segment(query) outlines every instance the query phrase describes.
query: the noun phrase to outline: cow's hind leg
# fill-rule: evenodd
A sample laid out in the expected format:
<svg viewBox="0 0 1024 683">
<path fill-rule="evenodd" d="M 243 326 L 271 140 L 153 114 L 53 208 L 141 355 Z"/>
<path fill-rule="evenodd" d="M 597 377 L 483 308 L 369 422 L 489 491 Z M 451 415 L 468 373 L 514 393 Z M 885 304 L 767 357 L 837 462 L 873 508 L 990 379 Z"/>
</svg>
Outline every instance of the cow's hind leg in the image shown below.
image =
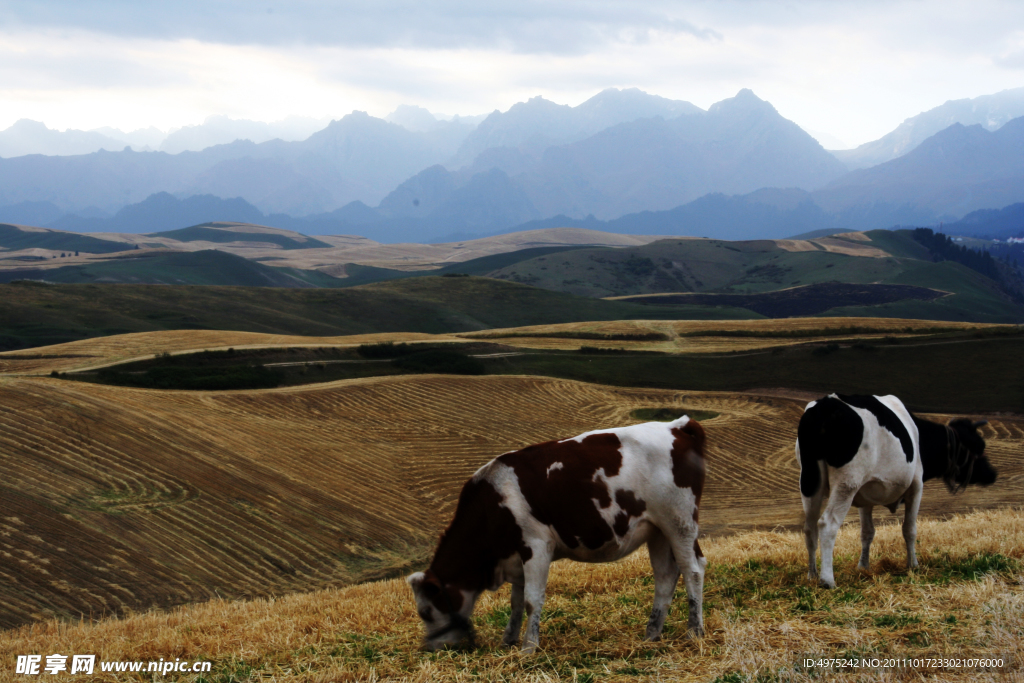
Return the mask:
<svg viewBox="0 0 1024 683">
<path fill-rule="evenodd" d="M 872 507 L 867 506 L 859 508 L 859 513 L 861 528 L 861 547 L 862 551 L 858 565 L 859 569 L 867 571 L 870 569 L 870 549 L 875 533 L 875 529 L 872 517 Z"/>
<path fill-rule="evenodd" d="M 502 643 L 507 646 L 513 646 L 518 643 L 524 612 L 524 585 L 520 584 L 513 584 L 511 591 L 511 609 L 508 623 L 503 635 Z"/>
<path fill-rule="evenodd" d="M 664 534 L 656 530 L 648 542 L 648 547 L 655 583 L 655 592 L 653 606 L 646 631 L 646 639 L 651 642 L 660 640 L 665 621 L 680 573 L 680 569 L 676 563 L 671 546 Z"/>
<path fill-rule="evenodd" d="M 687 598 L 689 611 L 688 618 L 688 629 L 693 637 L 702 636 L 704 632 L 703 621 L 703 587 L 706 561 L 697 542 L 698 530 L 696 524 L 683 529 L 671 539 L 672 550 L 678 566 L 683 576 L 687 592 Z"/>
<path fill-rule="evenodd" d="M 544 604 L 548 574 L 552 557 L 550 549 L 542 547 L 533 547 L 533 557 L 524 564 L 525 585 L 524 590 L 526 621 L 526 629 L 522 649 L 522 653 L 533 653 L 539 645 L 539 633 L 541 612 Z"/>
<path fill-rule="evenodd" d="M 919 480 L 915 480 L 904 495 L 905 517 L 902 529 L 907 551 L 907 568 L 911 569 L 918 566 L 915 547 L 916 539 L 916 522 L 923 491 L 923 483 Z"/>
<path fill-rule="evenodd" d="M 821 551 L 821 568 L 819 585 L 826 588 L 835 588 L 835 582 L 833 568 L 833 554 L 836 537 L 857 492 L 857 488 L 849 485 L 839 484 L 832 489 L 828 504 L 821 518 L 818 522 Z"/>
<path fill-rule="evenodd" d="M 818 579 L 817 561 L 816 554 L 818 542 L 818 521 L 820 517 L 822 505 L 829 490 L 827 484 L 827 470 L 822 462 L 816 462 L 814 466 L 818 466 L 821 472 L 819 480 L 819 488 L 810 496 L 802 496 L 802 502 L 805 515 L 804 530 L 805 540 L 808 556 L 808 579 L 814 581 Z"/>
</svg>

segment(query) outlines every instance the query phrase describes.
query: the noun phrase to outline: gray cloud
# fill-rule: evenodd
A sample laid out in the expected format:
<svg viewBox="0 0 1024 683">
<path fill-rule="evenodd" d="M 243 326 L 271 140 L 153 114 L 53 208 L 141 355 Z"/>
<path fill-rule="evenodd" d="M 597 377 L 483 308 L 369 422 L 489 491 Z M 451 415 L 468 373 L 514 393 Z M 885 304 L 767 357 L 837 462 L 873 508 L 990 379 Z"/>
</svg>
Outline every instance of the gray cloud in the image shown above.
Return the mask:
<svg viewBox="0 0 1024 683">
<path fill-rule="evenodd" d="M 224 44 L 278 45 L 297 44 L 355 47 L 464 48 L 496 48 L 517 53 L 583 54 L 614 42 L 645 43 L 654 32 L 685 35 L 701 40 L 716 40 L 722 37 L 713 27 L 701 26 L 676 15 L 675 3 L 640 3 L 621 0 L 553 2 L 538 0 L 500 0 L 496 2 L 384 0 L 380 2 L 358 2 L 307 0 L 270 0 L 260 3 L 249 0 L 185 0 L 173 3 L 120 0 L 93 0 L 73 3 L 65 0 L 35 0 L 29 3 L 12 0 L 0 0 L 0 28 L 78 28 L 116 36 L 167 39 L 188 38 Z"/>
<path fill-rule="evenodd" d="M 1024 69 L 1024 49 L 1011 53 L 999 56 L 994 59 L 994 62 L 1000 66 L 1015 69 Z"/>
</svg>

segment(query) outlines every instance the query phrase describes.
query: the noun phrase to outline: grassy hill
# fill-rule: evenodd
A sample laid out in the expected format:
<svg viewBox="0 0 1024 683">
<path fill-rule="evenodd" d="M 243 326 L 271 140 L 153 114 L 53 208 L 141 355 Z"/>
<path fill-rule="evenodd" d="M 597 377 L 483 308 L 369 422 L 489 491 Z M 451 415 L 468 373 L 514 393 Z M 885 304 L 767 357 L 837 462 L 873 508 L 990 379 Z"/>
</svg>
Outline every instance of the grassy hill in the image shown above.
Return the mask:
<svg viewBox="0 0 1024 683">
<path fill-rule="evenodd" d="M 749 307 L 732 296 L 787 291 L 790 298 L 799 299 L 809 290 L 803 288 L 841 283 L 862 285 L 866 294 L 871 288 L 881 303 L 854 306 L 837 298 L 836 306 L 801 307 L 798 300 L 789 301 L 782 315 L 874 316 L 995 322 L 1018 322 L 1024 320 L 1024 308 L 1010 299 L 993 280 L 951 261 L 933 263 L 929 251 L 911 238 L 909 231 L 877 231 L 868 232 L 869 244 L 893 256 L 869 257 L 818 248 L 808 251 L 788 251 L 774 241 L 728 242 L 716 240 L 663 240 L 642 246 L 600 251 L 580 250 L 523 260 L 488 273 L 492 277 L 585 296 L 613 296 L 617 298 L 667 292 L 686 292 L 722 295 L 722 304 L 744 307 L 772 317 L 771 308 L 757 304 L 766 297 L 751 298 Z M 943 297 L 921 297 L 911 288 L 928 288 L 951 294 Z M 891 285 L 905 285 L 905 297 L 895 296 L 898 290 Z M 713 299 L 696 297 L 689 301 L 706 304 Z"/>
<path fill-rule="evenodd" d="M 241 286 L 256 287 L 329 287 L 338 285 L 338 280 L 317 271 L 308 271 L 270 267 L 223 251 L 207 250 L 190 252 L 132 250 L 119 257 L 83 265 L 72 265 L 55 268 L 7 270 L 0 271 L 0 283 L 24 279 L 33 279 L 56 283 L 114 283 Z"/>
<path fill-rule="evenodd" d="M 87 235 L 53 230 L 39 229 L 25 230 L 16 225 L 0 224 L 0 248 L 13 251 L 36 248 L 64 251 L 79 251 L 95 254 L 101 254 L 125 251 L 132 246 L 121 242 L 100 239 Z"/>
<path fill-rule="evenodd" d="M 532 258 L 491 272 L 489 276 L 587 296 L 617 296 L 663 292 L 717 291 L 732 292 L 756 292 L 827 281 L 862 283 L 879 281 L 899 273 L 901 269 L 896 259 L 868 258 L 821 250 L 787 251 L 773 241 L 728 242 L 719 240 L 668 239 L 637 247 L 600 251 L 584 249 L 552 256 Z"/>
<path fill-rule="evenodd" d="M 20 282 L 0 285 L 0 349 L 15 349 L 131 332 L 182 329 L 230 330 L 322 336 L 379 332 L 413 332 L 440 333 L 589 320 L 710 318 L 750 318 L 759 316 L 744 309 L 697 307 L 663 307 L 585 298 L 492 279 L 469 277 L 424 277 L 342 289 L 310 289 L 255 287 L 51 284 Z"/>
<path fill-rule="evenodd" d="M 331 244 L 291 231 L 229 223 L 205 223 L 185 228 L 146 234 L 150 237 L 159 237 L 171 239 L 181 242 L 201 241 L 217 243 L 250 242 L 260 242 L 277 245 L 286 250 L 295 249 L 332 248 Z"/>
</svg>

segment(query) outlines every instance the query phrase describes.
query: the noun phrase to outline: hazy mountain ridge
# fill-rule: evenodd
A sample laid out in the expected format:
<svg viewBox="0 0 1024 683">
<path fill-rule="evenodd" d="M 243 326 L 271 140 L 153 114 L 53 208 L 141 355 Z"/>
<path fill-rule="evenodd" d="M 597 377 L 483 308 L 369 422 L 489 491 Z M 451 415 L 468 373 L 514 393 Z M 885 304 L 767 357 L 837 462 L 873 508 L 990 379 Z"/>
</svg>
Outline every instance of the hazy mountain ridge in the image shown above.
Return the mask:
<svg viewBox="0 0 1024 683">
<path fill-rule="evenodd" d="M 998 209 L 984 209 L 972 212 L 968 214 L 958 221 L 945 225 L 943 229 L 947 234 L 1005 239 L 1011 237 L 1024 237 L 1024 203 L 1017 203 Z"/>
<path fill-rule="evenodd" d="M 159 192 L 245 197 L 265 212 L 315 213 L 328 211 L 358 199 L 375 203 L 401 182 L 422 169 L 449 157 L 461 141 L 461 132 L 449 126 L 430 133 L 416 133 L 356 111 L 300 142 L 269 141 L 258 144 L 242 140 L 197 151 L 173 155 L 161 152 L 101 152 L 67 157 L 26 156 L 0 160 L 0 206 L 31 202 L 50 202 L 67 211 L 93 206 L 111 212 Z"/>
<path fill-rule="evenodd" d="M 577 106 L 560 105 L 538 96 L 513 105 L 507 112 L 494 111 L 466 138 L 454 158 L 445 165 L 451 168 L 459 168 L 473 163 L 479 155 L 493 148 L 518 149 L 532 156 L 538 156 L 548 147 L 578 141 L 617 124 L 658 116 L 668 118 L 689 114 L 704 114 L 703 110 L 688 102 L 651 95 L 635 88 L 620 90 L 610 87 Z"/>
<path fill-rule="evenodd" d="M 854 149 L 831 151 L 852 170 L 874 166 L 902 156 L 915 148 L 928 138 L 956 123 L 964 125 L 981 124 L 986 130 L 993 131 L 1013 119 L 1024 115 L 1024 87 L 970 99 L 950 100 L 939 106 L 907 119 L 895 129 L 881 138 L 861 145 Z"/>
<path fill-rule="evenodd" d="M 1010 121 L 994 132 L 987 131 L 980 125 L 964 126 L 956 123 L 934 135 L 906 155 L 871 168 L 851 172 L 813 194 L 815 201 L 829 212 L 836 213 L 873 205 L 918 209 L 931 213 L 933 221 L 954 220 L 974 210 L 1007 206 L 1024 198 L 1024 116 Z"/>
<path fill-rule="evenodd" d="M 609 128 L 580 142 L 547 150 L 539 167 L 518 177 L 541 214 L 592 215 L 608 219 L 643 210 L 665 210 L 696 199 L 708 193 L 744 194 L 765 187 L 797 187 L 810 191 L 845 173 L 844 167 L 797 125 L 781 117 L 773 107 L 746 89 L 735 96 L 711 106 L 706 114 L 678 117 L 674 119 L 643 119 Z"/>
<path fill-rule="evenodd" d="M 781 237 L 818 230 L 874 228 L 952 222 L 973 210 L 999 208 L 1024 199 L 1024 118 L 1012 120 L 995 131 L 953 124 L 901 157 L 872 168 L 848 173 L 817 141 L 747 89 L 707 110 L 636 91 L 608 90 L 574 108 L 535 98 L 504 113 L 491 114 L 475 132 L 466 120 L 441 121 L 422 108 L 404 107 L 392 112 L 419 132 L 356 111 L 300 142 L 235 142 L 177 155 L 125 151 L 63 157 L 31 156 L 0 160 L 0 221 L 91 231 L 130 231 L 178 228 L 214 220 L 253 222 L 314 234 L 360 234 L 382 242 L 428 242 L 512 231 L 547 217 L 564 217 L 565 223 L 635 233 Z M 141 204 L 159 193 L 187 196 L 236 197 L 242 205 L 209 204 L 208 211 L 192 214 L 163 209 L 171 224 L 148 209 L 129 221 L 109 216 L 127 205 Z M 575 142 L 544 147 L 547 141 L 616 119 L 653 111 L 688 112 L 667 119 L 661 115 L 619 123 Z M 485 148 L 471 164 L 452 171 L 440 163 L 476 139 L 519 144 Z M 764 203 L 787 195 L 796 205 L 768 210 Z M 153 228 L 138 228 L 139 221 L 155 221 Z M 765 188 L 760 199 L 747 196 Z"/>
<path fill-rule="evenodd" d="M 119 151 L 129 145 L 136 151 L 162 151 L 175 154 L 185 151 L 199 151 L 217 145 L 228 144 L 236 140 L 247 140 L 258 143 L 276 139 L 288 141 L 300 141 L 329 125 L 330 118 L 318 119 L 294 116 L 276 122 L 265 122 L 230 118 L 226 116 L 210 116 L 201 124 L 191 125 L 165 132 L 153 127 L 126 132 L 108 126 L 87 131 L 72 129 L 62 131 L 48 128 L 44 123 L 23 118 L 0 133 L 0 159 L 35 154 L 54 156 L 70 156 L 93 153 L 100 150 Z"/>
</svg>

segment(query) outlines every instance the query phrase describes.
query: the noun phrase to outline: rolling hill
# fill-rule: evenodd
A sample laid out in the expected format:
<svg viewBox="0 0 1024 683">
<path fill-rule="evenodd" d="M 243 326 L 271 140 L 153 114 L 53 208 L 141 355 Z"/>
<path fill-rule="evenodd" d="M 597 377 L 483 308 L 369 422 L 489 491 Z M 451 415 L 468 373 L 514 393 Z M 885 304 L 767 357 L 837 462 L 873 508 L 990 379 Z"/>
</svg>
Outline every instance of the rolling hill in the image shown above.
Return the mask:
<svg viewBox="0 0 1024 683">
<path fill-rule="evenodd" d="M 609 246 L 591 247 L 603 233 L 574 230 L 538 232 L 449 245 L 404 247 L 399 251 L 380 245 L 323 248 L 301 234 L 267 228 L 216 224 L 174 233 L 180 238 L 204 241 L 181 243 L 166 235 L 140 238 L 190 246 L 219 244 L 205 240 L 239 239 L 223 247 L 253 255 L 257 261 L 221 251 L 135 250 L 97 260 L 85 257 L 45 262 L 46 269 L 19 261 L 0 272 L 6 280 L 30 279 L 72 283 L 201 284 L 211 287 L 175 288 L 11 284 L 19 294 L 0 303 L 4 348 L 18 348 L 121 332 L 190 328 L 324 335 L 396 331 L 435 333 L 583 320 L 752 318 L 783 310 L 779 315 L 876 316 L 1004 323 L 1024 321 L 1024 311 L 993 280 L 952 261 L 933 262 L 934 255 L 903 232 L 877 231 L 803 240 L 733 242 L 699 239 L 652 239 L 606 235 Z M 348 259 L 372 253 L 393 259 L 384 263 L 413 263 L 411 254 L 425 255 L 442 268 L 416 270 L 344 265 Z M 602 301 L 597 297 L 628 297 L 669 293 L 700 293 L 704 298 L 636 302 Z M 855 298 L 829 299 L 842 286 L 856 285 Z M 277 288 L 320 288 L 304 294 Z"/>
<path fill-rule="evenodd" d="M 0 270 L 0 282 L 7 283 L 18 280 L 35 280 L 53 283 L 109 283 L 196 285 L 221 285 L 259 287 L 324 287 L 339 286 L 336 279 L 318 271 L 304 271 L 288 268 L 274 268 L 223 251 L 209 250 L 183 252 L 158 250 L 130 250 L 120 256 L 93 263 L 42 269 L 27 268 Z M 213 229 L 195 228 L 206 238 L 205 230 L 216 235 L 221 233 Z"/>
<path fill-rule="evenodd" d="M 0 286 L 0 349 L 16 349 L 116 334 L 161 330 L 202 329 L 327 336 L 381 332 L 443 333 L 525 325 L 594 320 L 758 317 L 744 309 L 687 307 L 662 307 L 586 298 L 493 279 L 473 277 L 422 277 L 347 288 L 325 289 L 159 285 L 48 284 L 36 282 L 17 282 Z"/>
<path fill-rule="evenodd" d="M 795 240 L 732 242 L 713 240 L 662 240 L 642 246 L 609 251 L 579 250 L 532 258 L 491 271 L 487 276 L 584 296 L 626 297 L 673 292 L 705 293 L 703 297 L 679 298 L 675 300 L 745 307 L 736 296 L 774 293 L 772 300 L 789 297 L 782 308 L 759 309 L 764 296 L 747 298 L 750 311 L 791 310 L 787 315 L 885 316 L 942 320 L 1017 322 L 1024 320 L 1024 308 L 1001 289 L 1000 284 L 951 260 L 935 263 L 930 252 L 911 238 L 909 231 L 870 231 L 804 241 Z M 850 305 L 837 298 L 827 309 L 808 307 L 812 291 L 826 307 L 829 301 L 828 288 L 836 289 L 837 284 L 858 285 L 865 297 L 860 305 Z M 934 290 L 931 295 L 912 294 L 914 287 Z M 659 300 L 648 296 L 645 301 Z"/>
</svg>

